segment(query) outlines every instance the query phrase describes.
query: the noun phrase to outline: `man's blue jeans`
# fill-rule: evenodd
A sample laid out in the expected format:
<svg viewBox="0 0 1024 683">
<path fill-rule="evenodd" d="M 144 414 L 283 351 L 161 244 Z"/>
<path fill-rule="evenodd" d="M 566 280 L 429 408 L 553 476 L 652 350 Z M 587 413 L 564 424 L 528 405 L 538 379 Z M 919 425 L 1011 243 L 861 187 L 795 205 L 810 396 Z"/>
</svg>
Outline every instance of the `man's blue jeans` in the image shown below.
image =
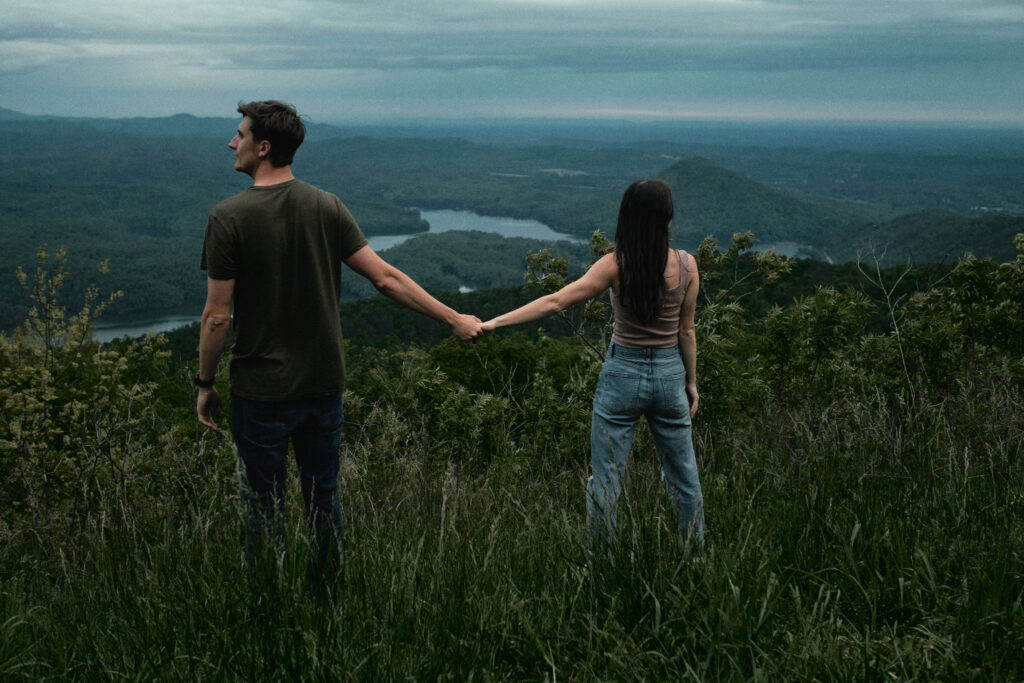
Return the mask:
<svg viewBox="0 0 1024 683">
<path fill-rule="evenodd" d="M 289 439 L 292 443 L 300 477 L 313 552 L 308 574 L 312 591 L 318 597 L 341 589 L 340 560 L 343 527 L 338 488 L 340 438 L 343 421 L 343 409 L 341 395 L 322 398 L 288 401 L 255 401 L 233 396 L 231 406 L 233 432 L 242 467 L 242 490 L 248 516 L 246 551 L 251 563 L 255 561 L 256 549 L 272 539 L 279 552 L 284 552 L 282 520 L 286 483 L 286 461 Z"/>
<path fill-rule="evenodd" d="M 591 440 L 592 475 L 588 483 L 588 516 L 592 538 L 598 547 L 606 549 L 616 527 L 616 510 L 636 428 L 640 417 L 646 417 L 659 457 L 669 495 L 676 513 L 684 541 L 702 544 L 704 531 L 703 501 L 692 441 L 689 405 L 685 390 L 685 370 L 677 347 L 667 349 L 645 348 L 635 349 L 612 344 L 605 358 L 594 399 Z"/>
</svg>

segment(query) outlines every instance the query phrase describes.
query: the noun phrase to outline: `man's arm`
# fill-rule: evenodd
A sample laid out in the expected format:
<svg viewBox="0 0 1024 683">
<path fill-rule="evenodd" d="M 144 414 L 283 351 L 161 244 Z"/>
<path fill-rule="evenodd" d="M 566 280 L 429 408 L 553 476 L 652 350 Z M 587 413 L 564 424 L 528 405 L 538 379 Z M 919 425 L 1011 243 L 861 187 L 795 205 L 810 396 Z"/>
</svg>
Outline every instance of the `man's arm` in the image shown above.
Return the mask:
<svg viewBox="0 0 1024 683">
<path fill-rule="evenodd" d="M 368 246 L 364 246 L 346 259 L 345 263 L 357 273 L 368 279 L 378 291 L 411 310 L 421 313 L 450 326 L 455 336 L 464 341 L 473 341 L 481 336 L 481 321 L 474 316 L 460 314 L 437 300 L 404 273 L 382 259 Z"/>
<path fill-rule="evenodd" d="M 214 380 L 218 363 L 222 355 L 228 332 L 235 279 L 219 280 L 208 278 L 208 294 L 201 321 L 199 348 L 199 379 L 204 380 Z M 202 424 L 215 431 L 218 429 L 213 419 L 220 413 L 219 396 L 215 387 L 205 388 L 200 387 L 198 391 L 197 406 L 197 417 Z"/>
</svg>

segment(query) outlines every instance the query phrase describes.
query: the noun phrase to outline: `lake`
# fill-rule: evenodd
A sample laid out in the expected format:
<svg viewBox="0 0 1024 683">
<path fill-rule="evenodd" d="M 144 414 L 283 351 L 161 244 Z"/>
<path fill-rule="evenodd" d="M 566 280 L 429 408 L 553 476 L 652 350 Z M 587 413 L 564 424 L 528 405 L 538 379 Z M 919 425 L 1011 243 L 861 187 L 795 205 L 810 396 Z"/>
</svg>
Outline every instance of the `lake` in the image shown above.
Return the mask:
<svg viewBox="0 0 1024 683">
<path fill-rule="evenodd" d="M 545 224 L 534 220 L 503 217 L 481 216 L 471 211 L 461 210 L 436 210 L 432 211 L 420 211 L 420 216 L 431 226 L 427 232 L 404 235 L 376 236 L 368 238 L 369 245 L 377 252 L 381 252 L 419 235 L 452 231 L 467 231 L 472 230 L 499 234 L 505 237 L 517 237 L 553 241 L 569 241 L 580 243 L 588 241 L 583 239 L 555 231 Z"/>
<path fill-rule="evenodd" d="M 499 234 L 505 237 L 520 237 L 552 241 L 562 241 L 585 242 L 585 240 L 555 231 L 539 221 L 501 217 L 481 216 L 471 211 L 434 210 L 419 212 L 421 217 L 430 225 L 428 232 L 403 235 L 381 235 L 368 238 L 369 245 L 377 252 L 383 252 L 390 248 L 422 234 L 472 230 Z M 163 317 L 122 321 L 101 322 L 93 327 L 94 337 L 102 343 L 123 336 L 136 337 L 145 335 L 150 332 L 163 332 L 186 326 L 199 320 L 199 315 L 187 316 L 177 314 Z M 201 309 L 203 302 L 197 302 L 197 309 Z M 466 287 L 460 290 L 469 291 Z"/>
<path fill-rule="evenodd" d="M 187 316 L 178 314 L 178 315 L 128 321 L 101 322 L 93 325 L 93 334 L 96 341 L 107 342 L 120 337 L 140 337 L 152 332 L 165 332 L 189 325 L 200 320 L 199 316 Z"/>
</svg>

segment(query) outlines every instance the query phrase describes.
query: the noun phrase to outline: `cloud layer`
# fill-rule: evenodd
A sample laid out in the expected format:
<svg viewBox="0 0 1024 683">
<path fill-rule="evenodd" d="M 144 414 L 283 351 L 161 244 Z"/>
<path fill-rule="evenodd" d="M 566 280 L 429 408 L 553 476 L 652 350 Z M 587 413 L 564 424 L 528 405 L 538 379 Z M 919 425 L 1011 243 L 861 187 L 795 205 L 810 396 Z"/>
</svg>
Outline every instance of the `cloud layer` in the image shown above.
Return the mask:
<svg viewBox="0 0 1024 683">
<path fill-rule="evenodd" d="M 634 0 L 628 3 L 593 0 L 448 0 L 442 3 L 411 1 L 254 0 L 248 3 L 114 0 L 8 0 L 0 10 L 0 106 L 36 113 L 112 116 L 153 115 L 183 111 L 202 115 L 231 113 L 238 98 L 279 97 L 295 101 L 302 109 L 322 118 L 388 119 L 421 116 L 613 116 L 662 117 L 911 118 L 1024 122 L 1024 5 L 1018 0 L 858 0 Z"/>
</svg>

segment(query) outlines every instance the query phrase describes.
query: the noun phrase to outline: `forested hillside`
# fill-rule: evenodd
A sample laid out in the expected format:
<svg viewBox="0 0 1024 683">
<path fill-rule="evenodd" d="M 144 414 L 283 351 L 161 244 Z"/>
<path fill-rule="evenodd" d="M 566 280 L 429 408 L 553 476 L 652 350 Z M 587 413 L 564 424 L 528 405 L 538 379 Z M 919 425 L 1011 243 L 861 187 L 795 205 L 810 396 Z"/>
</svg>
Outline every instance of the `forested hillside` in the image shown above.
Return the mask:
<svg viewBox="0 0 1024 683">
<path fill-rule="evenodd" d="M 481 214 L 537 219 L 562 232 L 587 238 L 596 229 L 611 235 L 621 190 L 638 177 L 661 175 L 677 193 L 676 245 L 692 249 L 708 234 L 726 243 L 734 232 L 754 231 L 761 243 L 795 242 L 805 255 L 841 262 L 873 250 L 891 263 L 952 262 L 966 251 L 1003 260 L 1013 257 L 1008 245 L 1024 213 L 1024 162 L 1007 154 L 891 153 L 843 149 L 713 146 L 701 140 L 683 141 L 549 146 L 490 145 L 454 139 L 352 137 L 340 128 L 313 124 L 309 141 L 297 156 L 296 174 L 343 197 L 368 235 L 421 233 L 427 227 L 413 207 L 471 209 Z M 81 297 L 101 262 L 109 260 L 111 275 L 101 286 L 126 293 L 109 314 L 122 317 L 199 310 L 206 287 L 197 263 L 207 213 L 216 202 L 245 188 L 247 179 L 233 171 L 227 143 L 238 121 L 231 119 L 199 119 L 183 115 L 157 119 L 104 120 L 23 117 L 9 111 L 0 121 L 5 153 L 0 159 L 0 329 L 16 325 L 27 312 L 13 274 L 16 266 L 31 261 L 40 245 L 67 245 L 72 258 L 65 290 L 71 301 Z M 447 246 L 417 241 L 422 254 L 396 253 L 412 276 L 434 289 L 513 285 L 503 264 L 514 265 L 522 245 L 499 246 L 481 238 L 478 251 L 464 242 Z M 498 263 L 493 277 L 479 266 L 486 257 Z M 368 288 L 354 283 L 351 292 L 366 295 Z"/>
<path fill-rule="evenodd" d="M 762 185 L 717 165 L 707 158 L 697 156 L 685 159 L 660 172 L 657 176 L 672 187 L 677 210 L 673 231 L 676 241 L 685 244 L 697 244 L 709 233 L 721 239 L 737 232 L 753 231 L 764 243 L 793 242 L 805 245 L 806 256 L 825 257 L 823 238 L 849 232 L 866 222 L 888 216 L 890 211 L 880 206 L 798 195 Z"/>
<path fill-rule="evenodd" d="M 835 240 L 830 251 L 850 258 L 858 254 L 869 260 L 872 254 L 881 257 L 885 252 L 885 262 L 954 263 L 962 254 L 992 255 L 1005 259 L 1005 249 L 998 245 L 1011 243 L 1015 235 L 1024 231 L 1024 216 L 997 214 L 969 217 L 941 209 L 931 209 L 900 216 L 891 220 L 858 227 L 844 236 L 842 241 Z"/>
</svg>

